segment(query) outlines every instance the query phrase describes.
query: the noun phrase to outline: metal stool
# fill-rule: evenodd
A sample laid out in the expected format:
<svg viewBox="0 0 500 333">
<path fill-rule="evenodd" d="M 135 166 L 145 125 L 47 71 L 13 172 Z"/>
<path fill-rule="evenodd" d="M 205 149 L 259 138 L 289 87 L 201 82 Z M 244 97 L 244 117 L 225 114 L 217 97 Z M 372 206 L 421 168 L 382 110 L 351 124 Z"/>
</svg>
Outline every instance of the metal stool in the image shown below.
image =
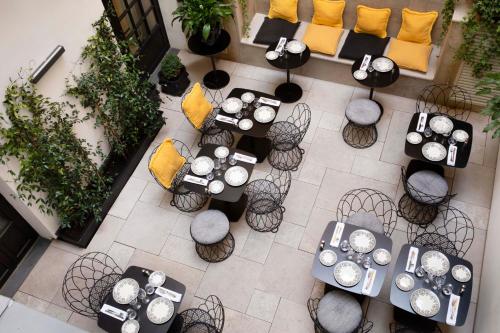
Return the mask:
<svg viewBox="0 0 500 333">
<path fill-rule="evenodd" d="M 344 128 L 342 133 L 345 142 L 351 146 L 358 149 L 367 148 L 373 145 L 377 141 L 378 135 L 376 124 L 380 119 L 382 115 L 382 107 L 376 102 L 369 99 L 357 99 L 350 102 L 347 107 L 345 114 L 348 120 L 348 124 Z"/>
</svg>

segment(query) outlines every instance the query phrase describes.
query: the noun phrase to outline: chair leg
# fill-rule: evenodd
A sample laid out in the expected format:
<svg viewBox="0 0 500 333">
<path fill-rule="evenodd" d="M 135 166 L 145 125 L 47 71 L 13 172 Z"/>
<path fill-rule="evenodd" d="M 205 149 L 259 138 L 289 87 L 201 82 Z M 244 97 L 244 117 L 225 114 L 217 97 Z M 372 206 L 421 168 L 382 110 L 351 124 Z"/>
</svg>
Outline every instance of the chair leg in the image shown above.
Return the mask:
<svg viewBox="0 0 500 333">
<path fill-rule="evenodd" d="M 373 145 L 377 140 L 378 136 L 378 132 L 375 125 L 367 126 L 359 126 L 354 123 L 350 121 L 344 128 L 342 133 L 344 141 L 349 145 L 354 148 L 360 149 L 367 148 Z"/>
<path fill-rule="evenodd" d="M 302 159 L 305 152 L 303 149 L 298 146 L 290 150 L 284 151 L 276 149 L 271 149 L 271 150 L 268 156 L 268 161 L 274 168 L 285 171 L 297 171 Z"/>
<path fill-rule="evenodd" d="M 228 233 L 225 238 L 221 241 L 215 244 L 207 245 L 196 243 L 195 248 L 198 255 L 204 260 L 211 263 L 215 263 L 220 262 L 228 258 L 233 253 L 235 246 L 235 241 L 233 235 L 230 233 Z"/>
<path fill-rule="evenodd" d="M 420 203 L 412 199 L 408 194 L 404 194 L 401 198 L 398 204 L 398 214 L 404 218 L 409 222 L 414 224 L 425 225 L 432 223 L 438 214 L 438 210 L 437 206 L 433 205 L 428 205 Z"/>
<path fill-rule="evenodd" d="M 184 194 L 182 193 L 174 193 L 171 202 L 170 201 L 171 206 L 175 206 L 179 210 L 183 212 L 194 212 L 202 209 L 208 200 L 208 196 L 193 192 L 189 192 Z"/>
</svg>

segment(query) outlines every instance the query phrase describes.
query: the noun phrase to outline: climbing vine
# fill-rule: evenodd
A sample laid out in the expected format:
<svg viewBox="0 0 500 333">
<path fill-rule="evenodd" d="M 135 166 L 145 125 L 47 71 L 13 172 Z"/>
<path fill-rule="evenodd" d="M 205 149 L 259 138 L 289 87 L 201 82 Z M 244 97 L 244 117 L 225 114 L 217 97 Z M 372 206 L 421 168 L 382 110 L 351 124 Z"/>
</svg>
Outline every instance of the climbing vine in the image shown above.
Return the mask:
<svg viewBox="0 0 500 333">
<path fill-rule="evenodd" d="M 238 2 L 240 5 L 243 17 L 243 33 L 244 37 L 249 37 L 250 25 L 250 20 L 248 10 L 248 0 L 238 0 Z"/>
</svg>

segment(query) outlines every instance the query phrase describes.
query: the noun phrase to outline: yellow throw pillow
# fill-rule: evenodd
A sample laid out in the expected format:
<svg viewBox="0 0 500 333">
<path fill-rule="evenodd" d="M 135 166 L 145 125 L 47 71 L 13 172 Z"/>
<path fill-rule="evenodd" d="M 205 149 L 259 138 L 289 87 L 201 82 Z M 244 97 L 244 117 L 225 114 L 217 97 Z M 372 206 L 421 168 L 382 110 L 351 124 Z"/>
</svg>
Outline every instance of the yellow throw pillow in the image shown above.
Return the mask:
<svg viewBox="0 0 500 333">
<path fill-rule="evenodd" d="M 272 19 L 274 18 L 278 18 L 286 20 L 292 23 L 298 23 L 297 8 L 298 0 L 270 0 L 270 9 L 268 15 L 268 17 Z"/>
<path fill-rule="evenodd" d="M 314 14 L 312 20 L 313 24 L 330 26 L 332 27 L 339 28 L 343 28 L 343 13 L 345 6 L 345 0 L 313 0 L 314 8 Z"/>
<path fill-rule="evenodd" d="M 357 33 L 364 33 L 374 35 L 381 38 L 385 38 L 387 34 L 386 30 L 391 13 L 391 8 L 380 8 L 382 9 L 368 7 L 363 5 L 357 5 L 357 21 L 354 30 Z"/>
<path fill-rule="evenodd" d="M 418 71 L 426 73 L 428 71 L 429 61 L 430 56 L 432 51 L 432 45 L 426 45 L 422 44 L 403 41 L 395 39 L 391 39 L 387 56 L 397 63 L 399 67 Z"/>
<path fill-rule="evenodd" d="M 405 7 L 402 11 L 402 25 L 397 37 L 400 40 L 428 45 L 432 44 L 432 39 L 431 34 L 433 26 L 438 16 L 438 12 L 434 11 L 428 12 L 420 12 L 411 10 Z"/>
<path fill-rule="evenodd" d="M 205 97 L 201 86 L 198 82 L 194 84 L 192 89 L 185 97 L 182 103 L 182 108 L 189 121 L 197 128 L 201 128 L 206 118 L 210 113 L 214 109 L 212 105 Z"/>
<path fill-rule="evenodd" d="M 313 24 L 309 24 L 303 39 L 304 43 L 309 47 L 312 52 L 317 52 L 329 55 L 335 55 L 340 38 L 344 30 L 340 28 L 329 27 L 331 26 Z"/>
<path fill-rule="evenodd" d="M 171 187 L 176 174 L 182 167 L 186 161 L 186 159 L 178 153 L 172 139 L 168 138 L 163 141 L 163 142 L 157 149 L 151 159 L 149 164 L 149 168 L 161 185 L 168 189 Z"/>
</svg>

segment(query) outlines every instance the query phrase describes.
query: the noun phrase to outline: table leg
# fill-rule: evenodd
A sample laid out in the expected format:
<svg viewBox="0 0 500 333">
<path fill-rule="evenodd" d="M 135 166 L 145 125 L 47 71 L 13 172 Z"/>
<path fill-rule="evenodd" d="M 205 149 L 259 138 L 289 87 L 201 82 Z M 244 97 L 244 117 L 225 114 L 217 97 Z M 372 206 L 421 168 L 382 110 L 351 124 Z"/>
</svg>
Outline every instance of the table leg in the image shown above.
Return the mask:
<svg viewBox="0 0 500 333">
<path fill-rule="evenodd" d="M 374 88 L 371 88 L 370 91 L 369 99 L 372 100 L 373 100 Z"/>
<path fill-rule="evenodd" d="M 290 83 L 290 71 L 291 70 L 287 69 L 287 79 L 286 83 L 284 83 L 278 86 L 275 91 L 275 96 L 279 97 L 283 103 L 292 103 L 298 101 L 302 96 L 302 90 L 300 86 L 294 83 Z"/>
<path fill-rule="evenodd" d="M 226 72 L 222 70 L 217 70 L 214 56 L 210 56 L 210 58 L 212 66 L 212 71 L 211 71 L 205 75 L 203 81 L 205 86 L 209 88 L 210 89 L 219 89 L 224 87 L 229 83 L 230 79 L 229 74 Z"/>
</svg>

